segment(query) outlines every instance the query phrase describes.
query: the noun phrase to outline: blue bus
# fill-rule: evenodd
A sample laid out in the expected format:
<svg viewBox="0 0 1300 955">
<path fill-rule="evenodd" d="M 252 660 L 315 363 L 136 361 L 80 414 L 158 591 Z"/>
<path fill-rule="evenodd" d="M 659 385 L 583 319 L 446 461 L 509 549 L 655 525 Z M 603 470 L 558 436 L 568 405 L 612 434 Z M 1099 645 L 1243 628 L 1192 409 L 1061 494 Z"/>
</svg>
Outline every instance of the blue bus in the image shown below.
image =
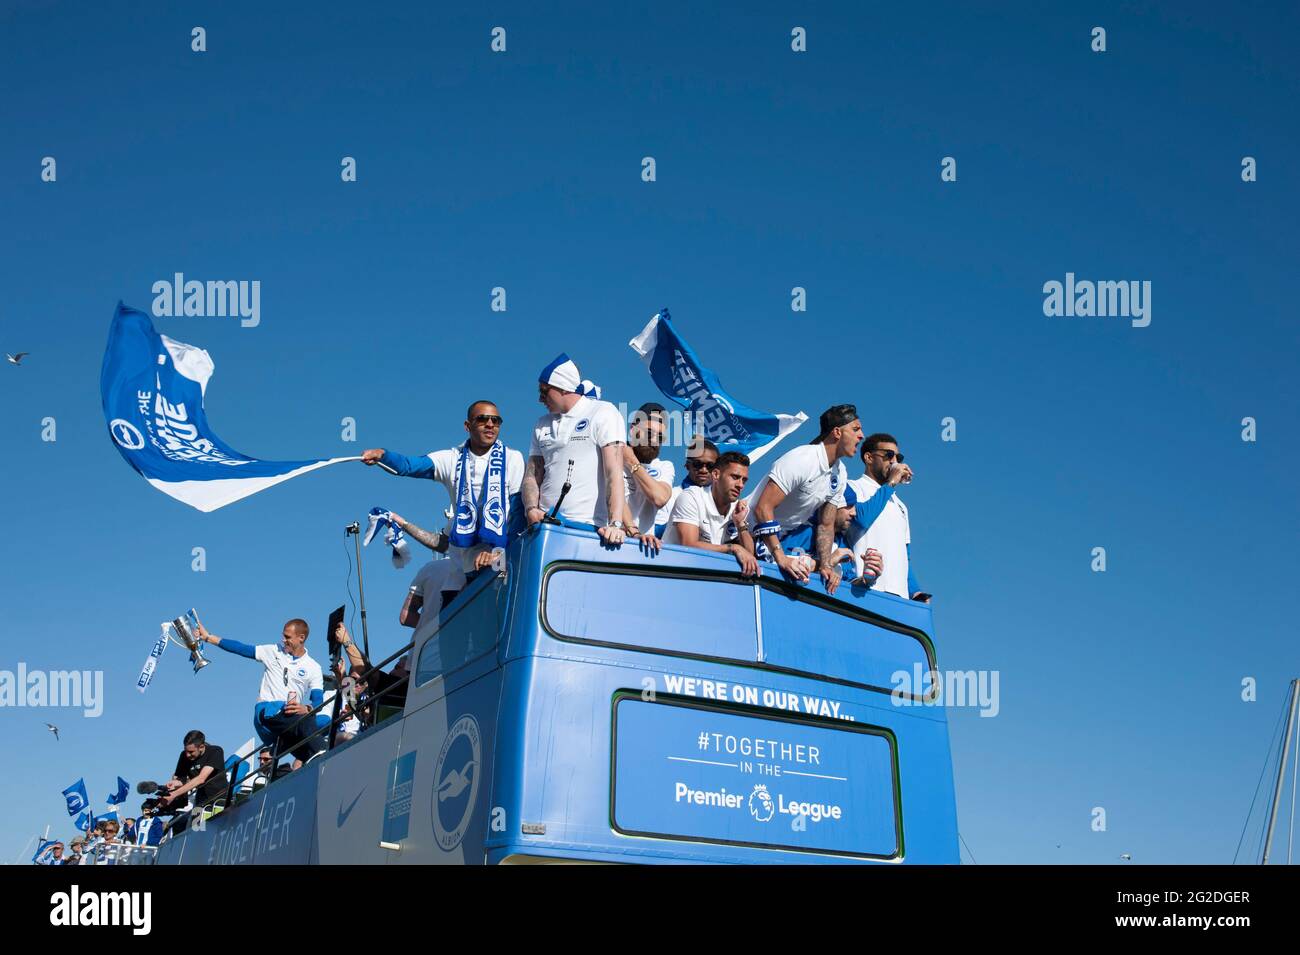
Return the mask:
<svg viewBox="0 0 1300 955">
<path fill-rule="evenodd" d="M 843 586 L 831 597 L 818 585 L 793 585 L 767 564 L 758 578 L 743 578 L 732 556 L 669 545 L 649 556 L 633 544 L 608 549 L 588 527 L 542 523 L 512 541 L 500 572 L 483 572 L 439 614 L 426 613 L 415 633 L 405 704 L 360 734 L 162 843 L 157 864 L 483 864 L 561 862 L 717 863 L 958 863 L 958 836 L 946 713 L 936 702 L 934 639 L 928 605 Z"/>
</svg>

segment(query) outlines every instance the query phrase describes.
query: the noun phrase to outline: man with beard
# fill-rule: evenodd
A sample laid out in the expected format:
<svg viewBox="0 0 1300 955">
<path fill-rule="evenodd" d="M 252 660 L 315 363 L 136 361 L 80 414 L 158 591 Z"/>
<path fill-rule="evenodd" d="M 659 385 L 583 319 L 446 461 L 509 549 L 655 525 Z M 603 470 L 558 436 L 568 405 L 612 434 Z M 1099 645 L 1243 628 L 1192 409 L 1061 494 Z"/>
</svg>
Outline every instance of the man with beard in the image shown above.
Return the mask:
<svg viewBox="0 0 1300 955">
<path fill-rule="evenodd" d="M 661 404 L 649 401 L 632 414 L 629 429 L 629 442 L 623 448 L 627 511 L 632 521 L 627 533 L 640 538 L 650 549 L 658 549 L 659 542 L 656 536 L 656 527 L 668 518 L 667 509 L 671 501 L 675 469 L 672 463 L 659 458 L 659 454 L 666 428 L 666 410 Z"/>
<path fill-rule="evenodd" d="M 714 463 L 711 482 L 708 486 L 691 485 L 683 490 L 672 512 L 670 526 L 664 537 L 664 542 L 720 553 L 729 553 L 737 559 L 744 576 L 755 576 L 760 572 L 754 552 L 754 543 L 747 526 L 747 505 L 740 498 L 748 478 L 750 462 L 747 456 L 739 452 L 729 451 L 719 456 Z"/>
</svg>

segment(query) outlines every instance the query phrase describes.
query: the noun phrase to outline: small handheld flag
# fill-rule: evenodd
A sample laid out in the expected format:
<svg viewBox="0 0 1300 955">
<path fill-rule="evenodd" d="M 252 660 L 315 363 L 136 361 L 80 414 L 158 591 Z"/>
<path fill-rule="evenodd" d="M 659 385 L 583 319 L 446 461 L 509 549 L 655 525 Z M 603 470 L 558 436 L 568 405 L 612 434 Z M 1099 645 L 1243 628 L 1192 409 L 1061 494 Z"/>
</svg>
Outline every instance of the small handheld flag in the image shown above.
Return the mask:
<svg viewBox="0 0 1300 955">
<path fill-rule="evenodd" d="M 67 802 L 68 816 L 73 816 L 90 806 L 84 778 L 79 778 L 76 782 L 66 788 L 62 792 Z"/>
<path fill-rule="evenodd" d="M 117 789 L 115 793 L 108 796 L 106 801 L 110 805 L 117 805 L 123 803 L 127 799 L 129 792 L 129 783 L 118 775 L 117 780 Z"/>
</svg>

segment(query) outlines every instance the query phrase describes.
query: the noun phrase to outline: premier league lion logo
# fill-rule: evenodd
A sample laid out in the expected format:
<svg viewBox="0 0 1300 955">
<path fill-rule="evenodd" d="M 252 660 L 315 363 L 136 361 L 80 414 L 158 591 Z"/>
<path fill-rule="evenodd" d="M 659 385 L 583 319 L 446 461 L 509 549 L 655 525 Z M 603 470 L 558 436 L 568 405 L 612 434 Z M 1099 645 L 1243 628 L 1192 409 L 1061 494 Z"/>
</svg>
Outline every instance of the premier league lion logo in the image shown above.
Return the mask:
<svg viewBox="0 0 1300 955">
<path fill-rule="evenodd" d="M 757 784 L 748 799 L 748 806 L 752 816 L 758 821 L 767 822 L 774 816 L 775 806 L 771 796 L 768 792 L 765 784 Z"/>
</svg>

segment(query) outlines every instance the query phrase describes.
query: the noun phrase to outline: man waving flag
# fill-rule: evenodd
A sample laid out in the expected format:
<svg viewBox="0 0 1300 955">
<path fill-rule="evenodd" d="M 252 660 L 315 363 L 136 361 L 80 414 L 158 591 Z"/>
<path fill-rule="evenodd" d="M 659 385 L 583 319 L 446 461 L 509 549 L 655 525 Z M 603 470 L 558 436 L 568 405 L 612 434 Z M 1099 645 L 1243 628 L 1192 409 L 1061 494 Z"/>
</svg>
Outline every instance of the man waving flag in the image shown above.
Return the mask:
<svg viewBox="0 0 1300 955">
<path fill-rule="evenodd" d="M 155 488 L 199 510 L 209 512 L 298 475 L 355 457 L 290 461 L 263 461 L 241 454 L 224 443 L 209 428 L 203 405 L 204 392 L 215 367 L 207 352 L 156 333 L 149 315 L 119 303 L 111 326 L 101 373 L 101 393 L 107 429 L 123 458 Z"/>
<path fill-rule="evenodd" d="M 806 420 L 807 416 L 801 412 L 794 415 L 767 413 L 750 408 L 728 395 L 715 374 L 701 364 L 694 352 L 673 327 L 667 309 L 663 309 L 653 317 L 637 337 L 629 342 L 630 347 L 640 355 L 660 391 L 688 411 L 694 420 L 697 431 L 724 451 L 739 451 L 755 461 Z"/>
</svg>

